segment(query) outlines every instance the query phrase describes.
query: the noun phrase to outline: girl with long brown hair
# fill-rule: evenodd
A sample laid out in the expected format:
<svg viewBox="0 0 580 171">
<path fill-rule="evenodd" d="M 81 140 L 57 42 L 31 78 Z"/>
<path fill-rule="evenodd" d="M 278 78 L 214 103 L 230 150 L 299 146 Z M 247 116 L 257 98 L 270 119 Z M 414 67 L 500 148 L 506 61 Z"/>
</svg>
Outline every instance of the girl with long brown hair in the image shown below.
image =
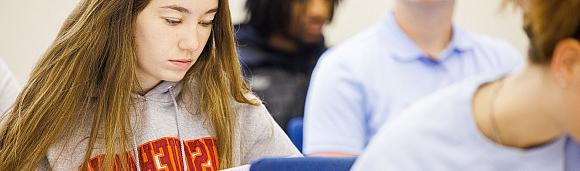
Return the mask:
<svg viewBox="0 0 580 171">
<path fill-rule="evenodd" d="M 300 154 L 249 89 L 242 77 L 233 38 L 231 19 L 227 0 L 82 0 L 65 22 L 56 39 L 38 63 L 15 103 L 2 118 L 0 130 L 0 170 L 217 170 L 243 165 L 264 156 L 292 156 Z"/>
</svg>

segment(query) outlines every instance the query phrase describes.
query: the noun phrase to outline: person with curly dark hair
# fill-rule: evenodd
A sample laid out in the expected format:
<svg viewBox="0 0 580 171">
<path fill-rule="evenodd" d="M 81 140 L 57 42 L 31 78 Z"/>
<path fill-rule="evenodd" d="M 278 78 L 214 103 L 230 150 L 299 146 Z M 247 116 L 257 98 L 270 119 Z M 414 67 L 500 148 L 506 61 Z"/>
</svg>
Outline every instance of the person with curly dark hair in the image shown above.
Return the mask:
<svg viewBox="0 0 580 171">
<path fill-rule="evenodd" d="M 239 44 L 239 52 L 242 63 L 245 67 L 245 74 L 251 84 L 252 89 L 262 98 L 266 106 L 280 126 L 286 128 L 287 123 L 291 118 L 303 115 L 306 95 L 311 73 L 321 54 L 326 48 L 322 31 L 325 25 L 332 21 L 335 10 L 341 0 L 247 0 L 245 6 L 248 17 L 246 22 L 235 26 L 236 30 L 236 37 Z"/>
</svg>

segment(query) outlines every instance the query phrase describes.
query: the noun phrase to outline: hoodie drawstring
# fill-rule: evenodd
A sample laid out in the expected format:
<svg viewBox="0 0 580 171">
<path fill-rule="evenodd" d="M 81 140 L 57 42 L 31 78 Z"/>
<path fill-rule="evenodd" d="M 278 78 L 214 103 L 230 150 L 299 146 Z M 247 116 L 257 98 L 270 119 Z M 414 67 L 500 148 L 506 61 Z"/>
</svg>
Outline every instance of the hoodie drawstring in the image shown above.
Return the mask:
<svg viewBox="0 0 580 171">
<path fill-rule="evenodd" d="M 171 96 L 171 98 L 174 104 L 175 110 L 175 120 L 177 128 L 177 133 L 178 139 L 180 143 L 181 147 L 181 154 L 183 165 L 184 171 L 187 171 L 185 155 L 185 149 L 184 151 L 185 145 L 184 147 L 184 142 L 181 138 L 179 122 L 178 117 L 179 112 L 179 108 L 177 103 L 176 98 L 173 92 L 173 86 L 169 88 L 169 92 Z"/>
<path fill-rule="evenodd" d="M 141 169 L 139 165 L 140 165 L 140 161 L 138 149 L 138 146 L 135 139 L 136 139 L 135 133 L 133 133 L 133 141 L 135 154 L 136 166 L 137 171 L 141 171 Z"/>
<path fill-rule="evenodd" d="M 183 167 L 183 171 L 187 171 L 187 165 L 185 156 L 185 152 L 184 148 L 185 148 L 183 140 L 181 138 L 179 122 L 178 117 L 179 112 L 179 108 L 174 94 L 173 89 L 174 86 L 170 86 L 172 87 L 169 87 L 169 91 L 173 104 L 175 108 L 175 121 L 177 128 L 177 136 L 179 143 L 180 141 L 181 149 L 181 155 Z M 135 133 L 133 133 L 133 141 L 135 154 L 136 164 L 137 171 L 141 171 L 141 168 L 139 167 L 140 163 L 138 147 L 136 140 Z"/>
</svg>

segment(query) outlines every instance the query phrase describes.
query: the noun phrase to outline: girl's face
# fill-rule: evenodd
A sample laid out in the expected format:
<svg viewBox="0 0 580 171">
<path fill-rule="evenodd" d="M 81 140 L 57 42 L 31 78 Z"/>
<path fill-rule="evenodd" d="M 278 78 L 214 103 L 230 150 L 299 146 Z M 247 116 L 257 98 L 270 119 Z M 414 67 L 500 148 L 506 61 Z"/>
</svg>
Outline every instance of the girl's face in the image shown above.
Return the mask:
<svg viewBox="0 0 580 171">
<path fill-rule="evenodd" d="M 163 80 L 170 81 L 180 81 L 196 61 L 202 52 L 209 38 L 212 28 L 213 22 L 218 6 L 218 0 L 152 0 L 142 12 L 138 14 L 136 21 L 135 36 L 137 55 L 137 76 L 140 86 L 146 91 L 150 89 Z"/>
</svg>

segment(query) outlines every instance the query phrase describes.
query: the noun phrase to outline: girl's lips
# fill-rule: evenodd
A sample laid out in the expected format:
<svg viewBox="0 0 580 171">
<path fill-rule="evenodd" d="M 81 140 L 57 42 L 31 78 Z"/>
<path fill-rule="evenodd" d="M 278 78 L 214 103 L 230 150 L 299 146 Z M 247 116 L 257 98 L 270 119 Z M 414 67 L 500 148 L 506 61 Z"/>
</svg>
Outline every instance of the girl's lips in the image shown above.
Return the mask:
<svg viewBox="0 0 580 171">
<path fill-rule="evenodd" d="M 191 65 L 192 61 L 193 60 L 182 59 L 178 59 L 180 60 L 169 60 L 172 64 L 180 68 L 187 68 Z"/>
</svg>

